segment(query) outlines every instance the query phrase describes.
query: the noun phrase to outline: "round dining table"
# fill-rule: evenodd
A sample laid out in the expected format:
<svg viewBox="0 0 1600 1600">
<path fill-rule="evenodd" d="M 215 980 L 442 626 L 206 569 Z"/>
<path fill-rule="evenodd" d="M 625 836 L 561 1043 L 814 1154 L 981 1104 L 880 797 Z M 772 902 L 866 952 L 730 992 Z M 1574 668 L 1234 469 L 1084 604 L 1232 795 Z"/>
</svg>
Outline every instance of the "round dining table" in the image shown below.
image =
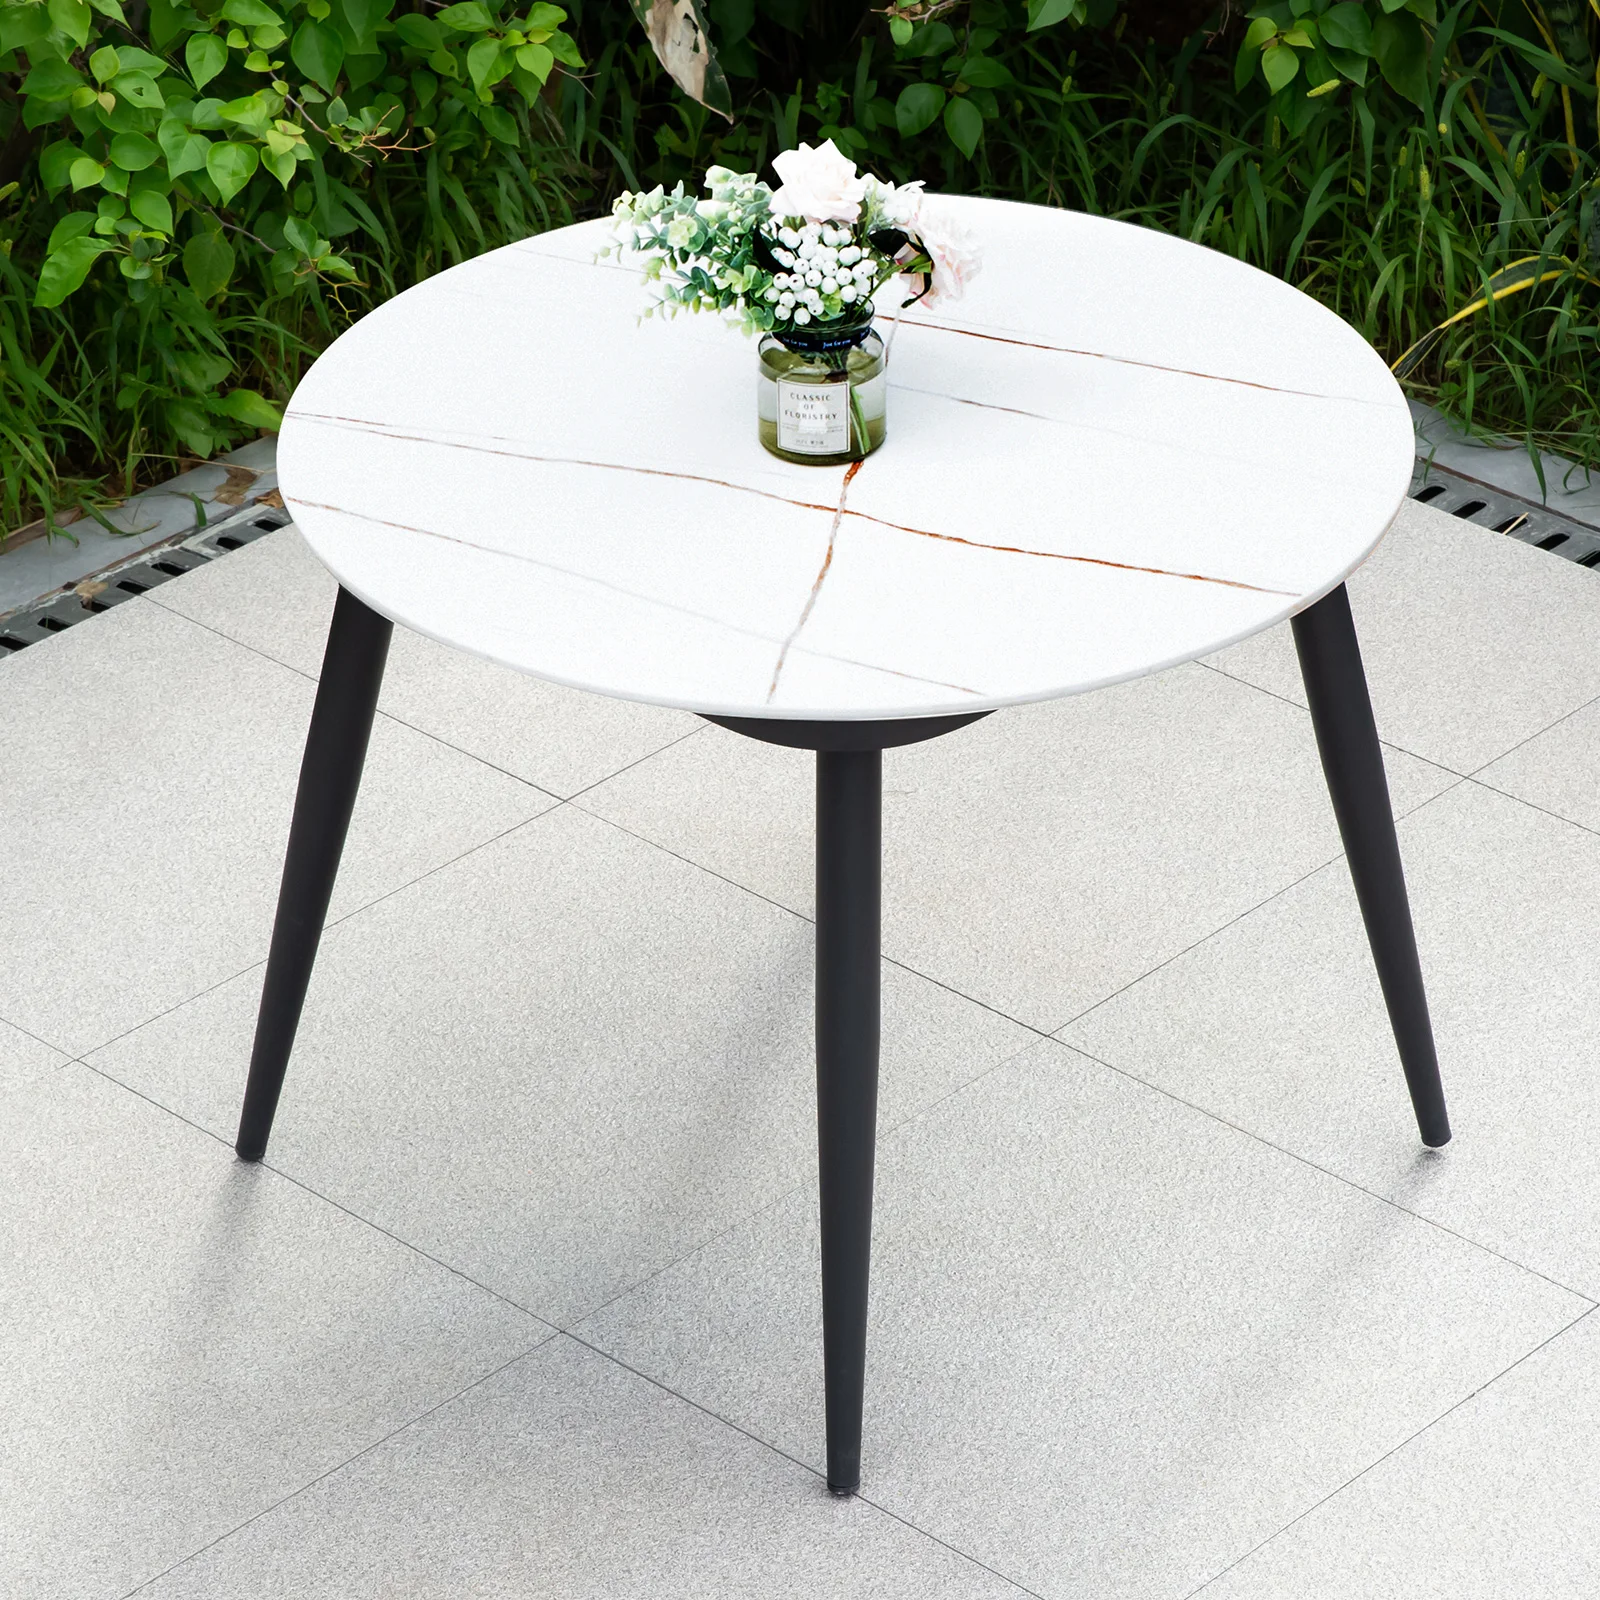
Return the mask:
<svg viewBox="0 0 1600 1600">
<path fill-rule="evenodd" d="M 754 343 L 711 315 L 654 316 L 637 263 L 610 254 L 606 220 L 546 232 L 437 274 L 357 321 L 316 361 L 288 404 L 277 450 L 282 492 L 302 535 L 339 584 L 302 767 L 236 1150 L 248 1162 L 264 1156 L 357 791 L 393 624 L 560 685 L 697 713 L 749 737 L 816 751 L 816 1043 L 828 1486 L 849 1494 L 860 1482 L 880 1019 L 882 752 L 945 734 L 1011 706 L 1090 691 L 1150 674 L 1291 621 L 1314 731 L 1423 1142 L 1437 1147 L 1450 1136 L 1381 754 L 1344 581 L 1383 537 L 1408 491 L 1414 452 L 1411 418 L 1396 382 L 1373 349 L 1332 311 L 1264 272 L 1170 235 L 1060 209 L 942 195 L 933 199 L 981 242 L 984 267 L 959 301 L 901 308 L 902 291 L 879 291 L 880 324 L 890 345 L 887 441 L 864 461 L 825 467 L 776 459 L 758 443 Z"/>
</svg>

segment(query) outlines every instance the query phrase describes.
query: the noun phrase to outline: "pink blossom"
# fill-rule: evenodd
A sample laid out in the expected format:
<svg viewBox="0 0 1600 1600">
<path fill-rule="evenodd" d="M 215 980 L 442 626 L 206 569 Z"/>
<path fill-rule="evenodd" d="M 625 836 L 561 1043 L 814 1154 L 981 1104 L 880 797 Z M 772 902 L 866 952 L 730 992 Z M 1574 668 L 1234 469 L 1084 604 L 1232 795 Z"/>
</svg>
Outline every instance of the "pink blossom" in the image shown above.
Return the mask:
<svg viewBox="0 0 1600 1600">
<path fill-rule="evenodd" d="M 931 289 L 920 303 L 930 306 L 938 302 L 960 300 L 968 283 L 981 271 L 981 254 L 972 231 L 947 210 L 928 201 L 920 209 L 914 228 L 933 264 Z"/>
</svg>

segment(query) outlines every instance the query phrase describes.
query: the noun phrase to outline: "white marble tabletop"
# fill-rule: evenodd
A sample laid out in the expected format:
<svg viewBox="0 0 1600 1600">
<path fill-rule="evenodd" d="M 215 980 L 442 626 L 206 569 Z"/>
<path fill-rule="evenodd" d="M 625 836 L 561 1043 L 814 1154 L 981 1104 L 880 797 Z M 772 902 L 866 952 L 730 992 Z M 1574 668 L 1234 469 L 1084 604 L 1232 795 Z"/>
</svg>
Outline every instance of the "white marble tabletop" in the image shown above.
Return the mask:
<svg viewBox="0 0 1600 1600">
<path fill-rule="evenodd" d="M 284 497 L 313 550 L 345 586 L 378 611 L 428 636 L 545 678 L 621 697 L 725 715 L 855 720 L 945 714 L 1055 697 L 1129 679 L 1216 649 L 1289 617 L 1336 586 L 1368 555 L 1395 515 L 1410 482 L 1414 435 L 1403 396 L 1378 355 L 1340 318 L 1284 283 L 1224 256 L 1154 232 L 1075 213 L 988 200 L 945 198 L 981 239 L 985 267 L 959 303 L 907 312 L 892 344 L 887 443 L 855 468 L 790 465 L 757 442 L 755 344 L 709 315 L 639 320 L 650 295 L 636 268 L 594 258 L 610 227 L 594 222 L 541 235 L 437 275 L 356 323 L 313 366 L 289 406 L 277 454 Z"/>
</svg>

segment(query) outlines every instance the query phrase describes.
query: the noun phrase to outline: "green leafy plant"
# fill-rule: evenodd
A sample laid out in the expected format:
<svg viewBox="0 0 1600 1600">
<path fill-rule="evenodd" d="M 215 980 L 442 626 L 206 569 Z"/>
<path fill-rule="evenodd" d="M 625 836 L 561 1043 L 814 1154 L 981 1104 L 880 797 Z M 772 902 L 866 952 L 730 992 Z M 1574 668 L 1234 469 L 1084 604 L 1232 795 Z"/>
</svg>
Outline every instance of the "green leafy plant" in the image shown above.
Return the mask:
<svg viewBox="0 0 1600 1600">
<path fill-rule="evenodd" d="M 1600 248 L 1600 134 L 1595 121 L 1599 0 L 1272 0 L 1249 11 L 1214 0 L 891 0 L 880 9 L 797 0 L 567 0 L 568 12 L 522 0 L 121 0 L 0 0 L 0 525 L 130 487 L 264 427 L 311 357 L 353 317 L 419 279 L 488 247 L 609 208 L 619 192 L 694 185 L 711 165 L 763 175 L 778 152 L 827 140 L 889 181 L 1066 205 L 1162 229 L 1253 262 L 1327 302 L 1401 366 L 1410 387 L 1474 426 L 1508 432 L 1600 465 L 1596 264 Z M 699 100 L 663 70 L 657 47 L 677 41 L 691 85 L 703 66 Z M 519 327 L 536 338 L 537 315 L 518 307 Z"/>
<path fill-rule="evenodd" d="M 525 7 L 473 0 L 392 17 L 392 0 L 148 0 L 136 28 L 118 0 L 6 0 L 0 7 L 0 72 L 18 85 L 8 145 L 31 145 L 24 226 L 31 266 L 32 345 L 38 350 L 50 312 L 89 296 L 101 326 L 89 339 L 115 343 L 113 407 L 126 414 L 123 430 L 91 425 L 80 398 L 74 423 L 86 440 L 122 430 L 132 457 L 168 440 L 197 457 L 278 423 L 276 364 L 308 350 L 375 289 L 392 292 L 404 238 L 386 178 L 407 174 L 411 195 L 439 217 L 451 201 L 458 221 L 436 231 L 425 271 L 491 241 L 456 169 L 500 151 L 499 237 L 512 237 L 549 218 L 554 185 L 535 186 L 526 166 L 533 122 L 555 123 L 540 98 L 555 73 L 583 65 L 561 8 L 541 0 Z M 48 507 L 50 473 L 32 451 L 24 472 Z M 241 351 L 246 332 L 262 342 Z M 461 219 L 476 237 L 461 241 Z"/>
</svg>

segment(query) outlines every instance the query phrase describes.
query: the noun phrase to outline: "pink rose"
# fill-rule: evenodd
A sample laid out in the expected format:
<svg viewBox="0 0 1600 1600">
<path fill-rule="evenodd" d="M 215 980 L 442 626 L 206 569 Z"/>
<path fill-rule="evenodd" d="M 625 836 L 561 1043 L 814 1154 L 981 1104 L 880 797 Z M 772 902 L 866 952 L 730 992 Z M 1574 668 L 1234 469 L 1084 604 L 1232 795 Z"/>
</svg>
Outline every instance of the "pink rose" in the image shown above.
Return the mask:
<svg viewBox="0 0 1600 1600">
<path fill-rule="evenodd" d="M 771 164 L 783 183 L 770 200 L 770 214 L 780 218 L 802 217 L 811 222 L 855 222 L 859 216 L 867 182 L 857 176 L 855 163 L 838 150 L 831 138 L 816 149 L 805 144 L 776 156 Z"/>
<path fill-rule="evenodd" d="M 960 300 L 968 284 L 981 270 L 981 254 L 971 230 L 946 210 L 929 201 L 920 208 L 914 228 L 933 264 L 931 289 L 920 303 L 930 306 L 938 302 Z"/>
</svg>

